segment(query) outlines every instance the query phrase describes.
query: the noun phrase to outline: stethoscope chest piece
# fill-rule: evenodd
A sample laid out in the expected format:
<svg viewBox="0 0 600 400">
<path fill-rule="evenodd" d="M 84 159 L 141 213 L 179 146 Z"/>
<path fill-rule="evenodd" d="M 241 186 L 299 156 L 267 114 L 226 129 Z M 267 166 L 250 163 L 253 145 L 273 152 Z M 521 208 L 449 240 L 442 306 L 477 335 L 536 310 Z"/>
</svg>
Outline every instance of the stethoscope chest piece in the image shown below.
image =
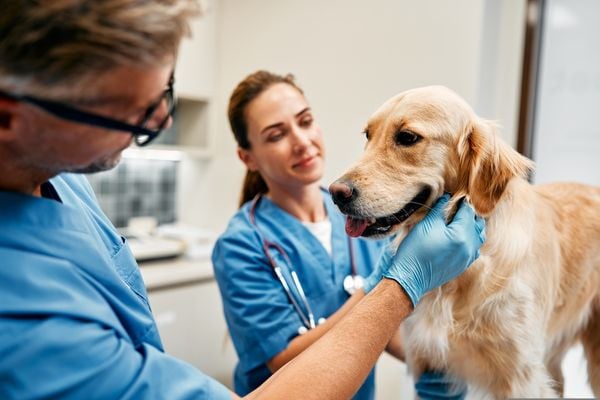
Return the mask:
<svg viewBox="0 0 600 400">
<path fill-rule="evenodd" d="M 343 283 L 343 287 L 346 292 L 350 295 L 353 295 L 358 289 L 362 288 L 364 284 L 364 280 L 362 276 L 361 276 L 357 274 L 355 275 L 349 275 L 344 278 Z"/>
<path fill-rule="evenodd" d="M 305 326 L 300 326 L 298 329 L 298 334 L 301 335 L 305 334 L 308 330 Z"/>
<path fill-rule="evenodd" d="M 309 329 L 305 326 L 301 325 L 298 329 L 298 334 L 301 335 L 305 334 L 308 330 Z M 322 317 L 318 319 L 317 324 L 318 325 L 319 325 L 323 324 L 326 320 L 326 318 Z"/>
</svg>

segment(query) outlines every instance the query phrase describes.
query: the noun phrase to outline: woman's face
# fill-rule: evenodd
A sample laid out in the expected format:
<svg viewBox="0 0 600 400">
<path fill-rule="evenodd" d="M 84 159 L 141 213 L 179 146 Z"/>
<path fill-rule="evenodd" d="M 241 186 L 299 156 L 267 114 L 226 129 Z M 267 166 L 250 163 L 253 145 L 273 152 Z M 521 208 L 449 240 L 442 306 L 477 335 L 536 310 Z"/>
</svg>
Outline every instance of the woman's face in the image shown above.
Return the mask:
<svg viewBox="0 0 600 400">
<path fill-rule="evenodd" d="M 311 109 L 303 95 L 293 86 L 283 83 L 277 83 L 270 87 L 249 103 L 245 111 L 250 149 L 239 149 L 239 155 L 249 169 L 260 173 L 271 191 L 276 187 L 293 189 L 319 182 L 323 175 L 324 165 L 324 149 L 321 129 L 314 119 Z"/>
</svg>

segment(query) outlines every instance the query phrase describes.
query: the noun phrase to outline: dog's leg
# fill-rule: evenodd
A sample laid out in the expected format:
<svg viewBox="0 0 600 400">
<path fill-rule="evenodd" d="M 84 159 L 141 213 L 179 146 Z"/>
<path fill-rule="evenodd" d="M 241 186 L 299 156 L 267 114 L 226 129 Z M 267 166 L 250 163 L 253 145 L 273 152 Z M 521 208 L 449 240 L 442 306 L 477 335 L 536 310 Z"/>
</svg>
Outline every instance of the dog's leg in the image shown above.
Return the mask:
<svg viewBox="0 0 600 400">
<path fill-rule="evenodd" d="M 507 398 L 559 398 L 558 393 L 555 391 L 553 383 L 549 373 L 545 366 L 540 365 L 528 370 L 530 371 L 528 379 L 518 382 L 512 384 L 513 392 Z"/>
<path fill-rule="evenodd" d="M 546 367 L 553 380 L 553 386 L 556 392 L 562 397 L 564 394 L 564 376 L 562 372 L 562 363 L 566 353 L 572 345 L 575 339 L 571 337 L 569 340 L 565 339 L 553 346 L 553 348 L 548 350 L 549 352 L 546 363 Z"/>
<path fill-rule="evenodd" d="M 560 362 L 557 357 L 556 363 L 554 360 L 550 363 L 549 363 L 547 367 L 551 377 L 552 377 L 554 390 L 555 390 L 561 398 L 564 394 L 564 377 L 562 371 Z M 562 360 L 564 353 L 563 353 L 559 360 Z"/>
<path fill-rule="evenodd" d="M 514 343 L 519 343 L 515 348 L 516 351 L 507 353 L 513 358 L 505 364 L 505 370 L 497 370 L 495 375 L 492 375 L 495 382 L 502 383 L 503 381 L 508 389 L 507 391 L 495 391 L 495 394 L 500 394 L 499 398 L 557 398 L 556 386 L 552 378 L 552 374 L 544 363 L 545 344 L 543 340 L 533 333 L 542 331 L 542 327 L 529 326 L 522 324 L 520 331 L 520 340 L 516 342 L 508 340 L 507 344 Z M 506 351 L 507 346 L 499 346 L 496 351 Z M 519 325 L 515 320 L 513 328 Z M 489 361 L 494 363 L 494 358 Z M 503 378 L 498 379 L 499 375 Z"/>
<path fill-rule="evenodd" d="M 586 355 L 588 376 L 589 382 L 595 397 L 600 397 L 600 298 L 595 301 L 596 306 L 585 328 L 582 333 L 582 341 L 584 350 Z"/>
<path fill-rule="evenodd" d="M 527 325 L 527 321 L 520 321 L 505 319 L 505 326 L 495 325 L 489 329 L 481 329 L 476 336 L 466 337 L 459 353 L 451 352 L 449 358 L 449 365 L 455 366 L 457 375 L 462 376 L 470 385 L 484 392 L 489 392 L 494 399 L 520 398 L 553 398 L 557 397 L 550 374 L 544 362 L 544 342 L 534 334 L 542 329 Z M 487 333 L 484 338 L 481 332 Z"/>
<path fill-rule="evenodd" d="M 558 396 L 549 373 L 547 369 L 542 362 L 533 364 L 522 357 L 524 355 L 514 355 L 524 362 L 515 362 L 505 365 L 509 370 L 502 368 L 498 369 L 498 366 L 491 364 L 495 361 L 490 360 L 488 366 L 487 376 L 478 382 L 484 386 L 478 386 L 485 391 L 488 389 L 494 399 L 521 398 L 557 398 Z"/>
</svg>

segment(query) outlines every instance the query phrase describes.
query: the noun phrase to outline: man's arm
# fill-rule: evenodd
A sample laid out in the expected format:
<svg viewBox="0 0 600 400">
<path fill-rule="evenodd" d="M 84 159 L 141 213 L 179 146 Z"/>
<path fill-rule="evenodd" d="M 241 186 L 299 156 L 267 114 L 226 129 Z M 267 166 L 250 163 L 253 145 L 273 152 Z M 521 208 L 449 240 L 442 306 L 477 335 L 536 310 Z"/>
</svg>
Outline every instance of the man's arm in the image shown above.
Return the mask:
<svg viewBox="0 0 600 400">
<path fill-rule="evenodd" d="M 373 290 L 371 295 L 365 297 L 350 312 L 319 340 L 279 370 L 257 390 L 250 394 L 247 398 L 330 399 L 349 399 L 361 385 L 403 319 L 407 317 L 412 310 L 412 303 L 400 285 L 391 280 L 385 279 Z"/>
<path fill-rule="evenodd" d="M 288 347 L 279 353 L 266 363 L 268 367 L 274 373 L 324 335 L 336 325 L 364 296 L 363 290 L 359 290 L 349 298 L 340 309 L 326 319 L 324 323 L 320 324 L 314 328 L 301 335 L 297 336 L 289 343 Z"/>
<path fill-rule="evenodd" d="M 405 356 L 402 337 L 400 328 L 392 337 L 386 347 L 386 352 L 394 357 L 399 360 L 405 362 Z"/>
</svg>

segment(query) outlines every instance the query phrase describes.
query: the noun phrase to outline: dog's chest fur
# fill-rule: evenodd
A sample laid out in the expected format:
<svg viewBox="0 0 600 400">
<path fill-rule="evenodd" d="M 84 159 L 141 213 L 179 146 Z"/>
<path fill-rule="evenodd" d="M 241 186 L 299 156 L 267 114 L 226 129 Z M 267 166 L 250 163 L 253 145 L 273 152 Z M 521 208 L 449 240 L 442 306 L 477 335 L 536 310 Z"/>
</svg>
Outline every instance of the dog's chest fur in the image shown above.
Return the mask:
<svg viewBox="0 0 600 400">
<path fill-rule="evenodd" d="M 485 393 L 517 393 L 535 396 L 552 395 L 552 392 L 540 392 L 540 387 L 552 387 L 542 363 L 560 355 L 560 345 L 574 341 L 577 331 L 585 326 L 599 282 L 598 257 L 581 256 L 582 260 L 574 259 L 575 255 L 565 256 L 561 243 L 566 241 L 557 208 L 545 206 L 531 186 L 524 182 L 515 181 L 507 189 L 506 196 L 498 204 L 487 224 L 488 239 L 482 250 L 481 256 L 462 276 L 425 296 L 402 326 L 408 364 L 417 376 L 426 368 L 440 369 L 460 377 Z M 597 242 L 600 226 L 595 222 L 586 236 L 588 241 L 593 231 Z M 599 254 L 597 243 L 593 242 L 589 244 Z M 574 299 L 574 294 L 583 292 L 580 300 Z M 568 238 L 572 240 L 577 239 L 571 231 Z M 569 259 L 572 267 L 564 264 Z"/>
</svg>

